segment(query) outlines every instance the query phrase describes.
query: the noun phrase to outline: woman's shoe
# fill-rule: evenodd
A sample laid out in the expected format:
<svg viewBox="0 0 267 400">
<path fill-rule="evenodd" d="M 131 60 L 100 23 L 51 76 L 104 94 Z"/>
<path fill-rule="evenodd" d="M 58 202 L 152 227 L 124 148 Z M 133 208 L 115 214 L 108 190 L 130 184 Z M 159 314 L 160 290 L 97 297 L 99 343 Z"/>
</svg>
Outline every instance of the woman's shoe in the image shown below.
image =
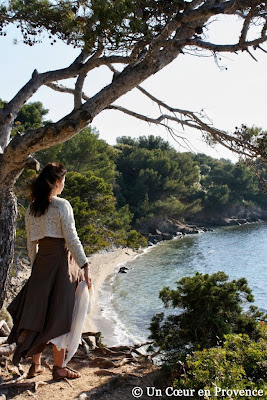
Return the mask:
<svg viewBox="0 0 267 400">
<path fill-rule="evenodd" d="M 81 375 L 76 371 L 68 367 L 60 367 L 54 366 L 53 369 L 52 373 L 54 381 L 55 380 L 59 380 L 67 378 L 68 379 L 76 379 L 80 377 Z M 59 370 L 64 370 L 66 371 L 66 375 L 63 376 L 58 373 Z"/>
<path fill-rule="evenodd" d="M 38 371 L 38 368 L 40 368 L 41 364 L 32 363 L 30 367 L 26 378 L 29 379 L 30 379 L 38 375 L 43 373 L 44 372 L 44 368 L 39 369 Z"/>
</svg>

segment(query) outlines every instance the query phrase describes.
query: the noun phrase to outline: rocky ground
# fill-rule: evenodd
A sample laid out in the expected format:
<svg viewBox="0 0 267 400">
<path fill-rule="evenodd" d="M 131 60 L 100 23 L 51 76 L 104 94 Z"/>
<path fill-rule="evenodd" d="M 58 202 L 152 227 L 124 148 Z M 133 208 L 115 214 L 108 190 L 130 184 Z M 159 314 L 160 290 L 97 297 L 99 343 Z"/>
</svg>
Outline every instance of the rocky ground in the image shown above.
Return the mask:
<svg viewBox="0 0 267 400">
<path fill-rule="evenodd" d="M 81 400 L 92 399 L 104 400 L 108 399 L 129 400 L 133 399 L 132 391 L 137 387 L 143 390 L 142 400 L 151 398 L 146 395 L 146 387 L 154 386 L 158 387 L 162 384 L 160 372 L 159 368 L 152 364 L 145 358 L 138 356 L 136 349 L 114 348 L 107 348 L 103 347 L 90 351 L 88 355 L 85 355 L 83 349 L 80 348 L 68 366 L 75 369 L 81 373 L 81 377 L 74 380 L 65 379 L 60 381 L 54 381 L 52 378 L 52 358 L 51 349 L 47 348 L 43 355 L 42 363 L 45 368 L 44 372 L 36 377 L 31 379 L 26 379 L 25 376 L 29 367 L 29 362 L 25 361 L 17 367 L 12 366 L 10 357 L 1 356 L 0 360 L 2 383 L 0 386 L 0 399 L 27 400 L 32 398 L 42 400 L 62 400 L 77 399 Z"/>
<path fill-rule="evenodd" d="M 245 218 L 231 217 L 213 217 L 201 219 L 193 223 L 189 221 L 185 222 L 181 222 L 172 218 L 163 221 L 157 220 L 153 220 L 151 225 L 143 226 L 143 233 L 146 237 L 150 246 L 164 240 L 170 240 L 178 237 L 182 238 L 184 235 L 201 233 L 214 230 L 212 228 L 216 226 L 234 226 L 246 224 L 250 223 L 261 222 L 262 220 L 256 217 Z"/>
</svg>

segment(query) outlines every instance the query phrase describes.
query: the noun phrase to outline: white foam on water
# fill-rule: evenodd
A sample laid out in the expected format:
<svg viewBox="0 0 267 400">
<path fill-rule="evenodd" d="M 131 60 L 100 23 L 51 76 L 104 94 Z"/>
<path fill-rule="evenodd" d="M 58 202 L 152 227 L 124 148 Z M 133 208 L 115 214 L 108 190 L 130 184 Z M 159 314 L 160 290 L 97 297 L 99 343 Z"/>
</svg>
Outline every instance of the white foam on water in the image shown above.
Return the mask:
<svg viewBox="0 0 267 400">
<path fill-rule="evenodd" d="M 121 267 L 125 267 L 133 269 L 135 267 L 130 265 L 135 259 L 150 251 L 151 247 L 146 249 L 141 253 L 136 255 L 132 260 L 123 263 L 119 263 L 115 269 L 113 274 L 106 278 L 106 280 L 100 285 L 99 292 L 99 308 L 101 311 L 101 318 L 106 322 L 103 325 L 103 331 L 102 333 L 108 344 L 115 345 L 130 345 L 140 343 L 145 341 L 147 339 L 145 337 L 135 336 L 130 332 L 130 330 L 121 320 L 113 305 L 113 285 L 117 274 Z"/>
</svg>

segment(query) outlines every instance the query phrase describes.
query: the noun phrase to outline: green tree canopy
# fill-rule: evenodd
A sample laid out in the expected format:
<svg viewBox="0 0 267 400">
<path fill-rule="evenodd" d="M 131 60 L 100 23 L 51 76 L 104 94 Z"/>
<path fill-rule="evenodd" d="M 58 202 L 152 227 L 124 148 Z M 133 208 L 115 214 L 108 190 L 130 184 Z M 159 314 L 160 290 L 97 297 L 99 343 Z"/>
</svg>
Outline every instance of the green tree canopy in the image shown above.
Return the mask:
<svg viewBox="0 0 267 400">
<path fill-rule="evenodd" d="M 237 206 L 247 205 L 251 207 L 255 206 L 259 206 L 266 210 L 266 202 L 267 198 L 263 186 L 253 168 L 242 161 L 234 164 L 229 160 L 222 159 L 218 160 L 203 154 L 198 154 L 192 157 L 199 165 L 201 173 L 201 180 L 200 178 L 201 189 L 198 195 L 202 197 L 203 213 L 209 213 L 220 212 L 225 213 Z"/>
<path fill-rule="evenodd" d="M 124 137 L 118 139 L 116 148 L 118 149 L 117 168 L 119 173 L 118 182 L 120 189 L 118 196 L 119 204 L 129 204 L 131 211 L 135 214 L 135 218 L 147 217 L 148 208 L 151 215 L 160 210 L 164 215 L 171 216 L 177 215 L 181 216 L 185 213 L 186 207 L 190 202 L 191 196 L 195 193 L 197 184 L 199 180 L 199 169 L 196 163 L 192 159 L 191 155 L 186 153 L 179 153 L 160 137 L 149 136 L 136 139 Z"/>
<path fill-rule="evenodd" d="M 36 153 L 36 158 L 44 165 L 52 160 L 59 160 L 66 166 L 67 170 L 78 172 L 82 174 L 91 171 L 97 176 L 102 178 L 107 182 L 113 184 L 116 176 L 116 165 L 115 163 L 117 152 L 113 147 L 109 145 L 103 140 L 99 138 L 99 133 L 93 128 L 87 127 L 77 136 L 76 136 L 71 140 L 60 144 L 51 148 Z"/>
<path fill-rule="evenodd" d="M 180 359 L 185 359 L 186 354 L 195 350 L 216 346 L 219 340 L 223 340 L 224 334 L 235 333 L 246 333 L 252 338 L 257 336 L 257 331 L 258 319 L 264 315 L 255 307 L 251 305 L 248 311 L 244 311 L 242 307 L 244 302 L 253 302 L 253 297 L 245 278 L 234 280 L 229 282 L 228 277 L 225 273 L 220 271 L 212 275 L 196 273 L 194 277 L 185 277 L 178 281 L 176 290 L 165 287 L 160 293 L 160 297 L 166 307 L 171 307 L 174 313 L 168 312 L 167 317 L 162 313 L 155 315 L 152 319 L 150 327 L 151 333 L 151 338 L 156 342 L 154 343 L 166 352 L 166 356 L 170 363 L 176 363 Z"/>
</svg>

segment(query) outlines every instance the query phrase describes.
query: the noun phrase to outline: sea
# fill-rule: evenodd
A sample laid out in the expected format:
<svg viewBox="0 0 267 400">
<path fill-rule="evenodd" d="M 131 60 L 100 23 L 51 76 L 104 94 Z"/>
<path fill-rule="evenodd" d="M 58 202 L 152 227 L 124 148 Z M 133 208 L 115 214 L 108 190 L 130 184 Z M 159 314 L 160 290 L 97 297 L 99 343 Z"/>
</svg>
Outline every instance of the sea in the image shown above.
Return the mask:
<svg viewBox="0 0 267 400">
<path fill-rule="evenodd" d="M 113 275 L 109 276 L 100 288 L 99 297 L 100 316 L 97 324 L 102 332 L 103 342 L 110 346 L 135 344 L 147 341 L 150 333 L 149 327 L 151 319 L 156 313 L 167 312 L 159 298 L 159 292 L 165 285 L 175 290 L 177 281 L 186 276 L 193 276 L 196 272 L 212 274 L 218 271 L 226 272 L 230 280 L 245 277 L 254 297 L 254 304 L 262 311 L 267 312 L 267 222 L 235 226 L 214 228 L 213 232 L 208 232 L 188 235 L 168 241 L 162 242 L 145 250 L 142 254 L 138 254 L 135 258 L 123 265 L 127 269 L 127 273 L 117 273 L 122 265 L 118 265 L 117 269 Z M 245 303 L 243 307 L 249 307 Z"/>
</svg>

